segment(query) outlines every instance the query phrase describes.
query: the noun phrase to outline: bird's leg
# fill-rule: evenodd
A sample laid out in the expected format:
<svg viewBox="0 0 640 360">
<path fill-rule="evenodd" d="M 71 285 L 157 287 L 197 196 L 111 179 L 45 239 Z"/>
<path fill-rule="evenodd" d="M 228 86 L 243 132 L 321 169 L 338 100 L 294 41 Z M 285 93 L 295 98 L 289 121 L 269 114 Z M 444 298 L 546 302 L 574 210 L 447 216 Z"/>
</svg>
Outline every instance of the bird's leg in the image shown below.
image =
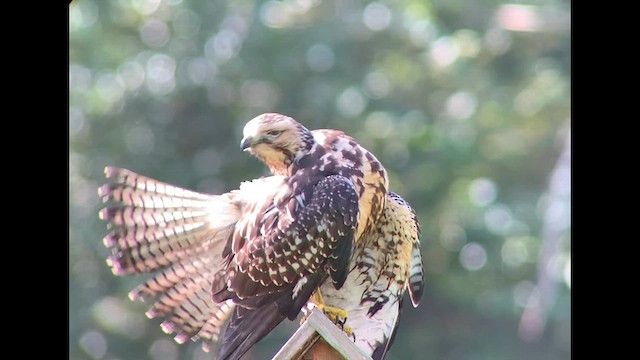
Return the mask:
<svg viewBox="0 0 640 360">
<path fill-rule="evenodd" d="M 319 289 L 314 291 L 308 301 L 313 304 L 324 313 L 327 318 L 339 327 L 344 332 L 350 337 L 355 337 L 351 328 L 345 324 L 348 318 L 348 314 L 346 310 L 340 308 L 328 306 L 325 303 L 321 293 Z M 308 315 L 306 315 L 301 319 L 301 324 L 305 322 Z"/>
</svg>

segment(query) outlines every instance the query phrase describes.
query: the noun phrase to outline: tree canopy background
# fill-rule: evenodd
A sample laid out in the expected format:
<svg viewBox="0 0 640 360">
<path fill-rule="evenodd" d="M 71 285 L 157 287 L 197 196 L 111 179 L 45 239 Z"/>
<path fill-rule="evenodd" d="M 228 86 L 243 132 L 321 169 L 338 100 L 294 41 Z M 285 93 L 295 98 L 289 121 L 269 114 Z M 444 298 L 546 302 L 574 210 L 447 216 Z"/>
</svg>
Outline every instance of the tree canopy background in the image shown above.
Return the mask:
<svg viewBox="0 0 640 360">
<path fill-rule="evenodd" d="M 106 165 L 124 167 L 147 176 L 203 192 L 219 193 L 234 189 L 241 181 L 268 174 L 265 166 L 239 149 L 242 126 L 262 112 L 280 112 L 296 118 L 309 128 L 335 128 L 345 131 L 377 155 L 390 173 L 390 187 L 414 205 L 423 227 L 422 245 L 426 287 L 420 308 L 414 309 L 405 301 L 400 329 L 389 359 L 568 359 L 570 355 L 571 248 L 570 241 L 570 2 L 561 0 L 501 1 L 427 0 L 331 1 L 309 0 L 260 1 L 150 0 L 74 0 L 69 6 L 69 71 L 70 301 L 70 359 L 207 359 L 199 344 L 178 345 L 160 330 L 159 320 L 147 320 L 144 315 L 148 304 L 128 301 L 127 294 L 141 279 L 113 277 L 104 259 L 109 255 L 101 240 L 108 230 L 96 215 L 101 206 L 97 191 Z M 286 321 L 249 353 L 248 359 L 269 359 L 299 325 Z"/>
</svg>

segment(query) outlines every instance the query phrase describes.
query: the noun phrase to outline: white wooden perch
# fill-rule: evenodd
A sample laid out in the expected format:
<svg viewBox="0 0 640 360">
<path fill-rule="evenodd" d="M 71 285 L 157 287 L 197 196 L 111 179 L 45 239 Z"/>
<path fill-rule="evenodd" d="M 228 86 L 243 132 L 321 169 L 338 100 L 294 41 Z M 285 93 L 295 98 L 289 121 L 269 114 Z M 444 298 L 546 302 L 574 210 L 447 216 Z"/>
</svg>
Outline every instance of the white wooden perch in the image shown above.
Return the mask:
<svg viewBox="0 0 640 360">
<path fill-rule="evenodd" d="M 371 360 L 371 357 L 364 354 L 346 334 L 327 318 L 322 312 L 314 308 L 307 319 L 289 339 L 271 360 L 337 360 L 341 359 L 356 360 Z"/>
</svg>

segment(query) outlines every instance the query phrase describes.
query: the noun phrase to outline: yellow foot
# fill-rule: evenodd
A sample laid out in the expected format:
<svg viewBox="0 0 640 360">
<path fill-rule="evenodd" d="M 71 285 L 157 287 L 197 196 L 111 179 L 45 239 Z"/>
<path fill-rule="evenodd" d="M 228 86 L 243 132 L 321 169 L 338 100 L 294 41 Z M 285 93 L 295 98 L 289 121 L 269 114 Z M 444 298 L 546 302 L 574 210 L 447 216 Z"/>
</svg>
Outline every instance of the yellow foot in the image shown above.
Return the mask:
<svg viewBox="0 0 640 360">
<path fill-rule="evenodd" d="M 329 320 L 340 327 L 350 338 L 353 332 L 352 332 L 351 328 L 345 325 L 348 317 L 348 313 L 343 309 L 335 307 L 325 306 L 319 306 L 319 309 L 322 310 Z"/>
<path fill-rule="evenodd" d="M 348 313 L 346 310 L 339 308 L 326 305 L 319 289 L 314 292 L 310 298 L 310 302 L 312 303 L 327 316 L 328 319 L 339 327 L 342 331 L 346 333 L 348 337 L 352 337 L 355 342 L 355 335 L 352 330 L 349 326 L 345 325 L 348 317 Z M 307 313 L 301 320 L 301 324 L 305 322 L 308 315 Z"/>
</svg>

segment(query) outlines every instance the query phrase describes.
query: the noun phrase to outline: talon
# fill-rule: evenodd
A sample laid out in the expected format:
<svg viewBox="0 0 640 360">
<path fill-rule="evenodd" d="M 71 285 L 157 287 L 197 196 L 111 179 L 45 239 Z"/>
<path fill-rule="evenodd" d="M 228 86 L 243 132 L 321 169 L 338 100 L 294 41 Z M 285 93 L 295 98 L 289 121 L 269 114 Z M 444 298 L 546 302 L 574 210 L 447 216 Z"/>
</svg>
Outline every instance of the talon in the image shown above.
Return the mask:
<svg viewBox="0 0 640 360">
<path fill-rule="evenodd" d="M 320 307 L 320 308 L 327 317 L 333 322 L 337 324 L 340 324 L 340 322 L 345 323 L 348 317 L 348 312 L 343 309 L 335 307 L 325 306 Z"/>
<path fill-rule="evenodd" d="M 355 335 L 350 327 L 346 325 L 348 317 L 348 313 L 346 310 L 339 308 L 330 306 L 326 306 L 319 289 L 311 295 L 310 302 L 314 304 L 317 308 L 323 312 L 327 318 L 342 330 L 349 337 L 353 337 L 355 342 Z M 306 314 L 302 319 L 301 324 L 306 320 Z"/>
<path fill-rule="evenodd" d="M 351 328 L 348 326 L 344 325 L 342 326 L 342 330 L 347 336 L 348 337 L 353 337 L 355 343 L 355 334 Z"/>
</svg>

